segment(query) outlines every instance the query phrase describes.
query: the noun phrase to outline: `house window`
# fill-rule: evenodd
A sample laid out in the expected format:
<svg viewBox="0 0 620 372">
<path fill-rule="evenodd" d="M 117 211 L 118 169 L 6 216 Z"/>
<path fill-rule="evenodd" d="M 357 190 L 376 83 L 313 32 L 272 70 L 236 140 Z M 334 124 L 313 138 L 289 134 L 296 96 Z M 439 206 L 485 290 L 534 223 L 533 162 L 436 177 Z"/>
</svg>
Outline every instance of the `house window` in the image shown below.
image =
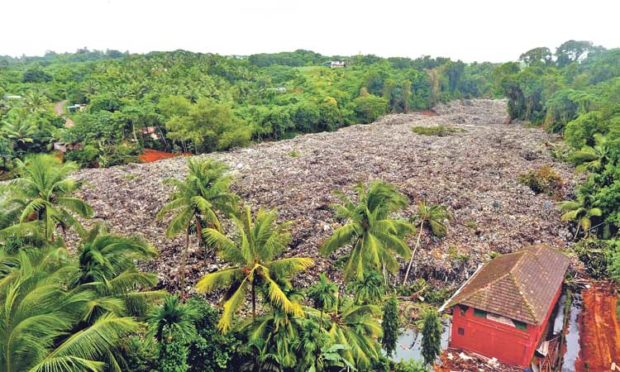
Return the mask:
<svg viewBox="0 0 620 372">
<path fill-rule="evenodd" d="M 468 307 L 464 305 L 459 305 L 459 307 L 460 315 L 464 316 L 466 313 L 468 309 Z"/>
<path fill-rule="evenodd" d="M 525 330 L 527 329 L 527 325 L 526 323 L 515 320 L 513 320 L 513 321 L 515 328 L 523 330 Z"/>
<path fill-rule="evenodd" d="M 464 328 L 459 327 L 457 331 L 458 333 L 458 335 L 462 336 L 466 333 L 465 332 Z"/>
<path fill-rule="evenodd" d="M 474 309 L 474 316 L 479 317 L 486 318 L 487 314 L 487 312 L 482 310 L 476 309 Z"/>
</svg>

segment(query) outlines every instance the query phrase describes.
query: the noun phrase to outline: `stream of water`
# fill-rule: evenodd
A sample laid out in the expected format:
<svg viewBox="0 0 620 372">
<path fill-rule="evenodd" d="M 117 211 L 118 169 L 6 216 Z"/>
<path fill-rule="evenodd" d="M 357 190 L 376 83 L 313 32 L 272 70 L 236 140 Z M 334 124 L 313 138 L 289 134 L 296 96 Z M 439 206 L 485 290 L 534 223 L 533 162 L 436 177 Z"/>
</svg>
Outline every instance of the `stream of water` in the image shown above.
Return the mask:
<svg viewBox="0 0 620 372">
<path fill-rule="evenodd" d="M 580 349 L 579 336 L 578 317 L 582 310 L 581 301 L 578 296 L 574 296 L 571 306 L 570 315 L 566 337 L 566 353 L 565 351 L 562 367 L 562 372 L 568 372 L 575 371 L 575 364 L 579 356 Z"/>
</svg>

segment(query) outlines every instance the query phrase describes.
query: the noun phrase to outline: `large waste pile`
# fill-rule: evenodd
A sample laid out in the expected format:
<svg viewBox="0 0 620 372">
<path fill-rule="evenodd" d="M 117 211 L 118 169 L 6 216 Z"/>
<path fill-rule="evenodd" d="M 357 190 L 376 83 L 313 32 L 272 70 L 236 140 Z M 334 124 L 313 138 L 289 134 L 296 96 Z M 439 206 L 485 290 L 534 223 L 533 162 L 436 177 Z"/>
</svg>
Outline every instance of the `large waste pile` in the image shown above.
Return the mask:
<svg viewBox="0 0 620 372">
<path fill-rule="evenodd" d="M 319 257 L 318 248 L 338 225 L 329 206 L 336 201 L 334 190 L 350 192 L 356 183 L 379 179 L 394 183 L 412 202 L 404 215 L 412 216 L 420 199 L 447 206 L 453 217 L 447 237 L 441 241 L 426 237 L 415 262 L 414 275 L 450 282 L 460 282 L 493 252 L 507 253 L 532 243 L 546 243 L 563 247 L 571 237 L 552 198 L 543 194 L 537 195 L 518 182 L 518 175 L 550 164 L 565 181 L 565 193 L 570 193 L 575 183 L 569 166 L 555 161 L 547 148 L 556 139 L 541 129 L 506 123 L 506 103 L 498 100 L 468 100 L 435 107 L 436 117 L 419 113 L 385 116 L 373 124 L 352 126 L 330 133 L 307 134 L 290 140 L 260 144 L 230 152 L 204 155 L 226 162 L 235 178 L 234 189 L 252 207 L 277 208 L 281 219 L 293 221 L 293 241 L 287 255 L 317 257 L 317 266 L 299 282 L 303 285 L 319 272 L 327 272 L 337 280 L 340 273 L 330 265 L 335 260 Z M 177 285 L 179 264 L 184 238 L 168 239 L 164 236 L 165 222 L 157 222 L 154 216 L 167 199 L 170 190 L 161 183 L 165 178 L 185 176 L 185 158 L 174 158 L 147 164 L 134 164 L 106 169 L 81 170 L 77 176 L 87 182 L 81 194 L 96 210 L 96 220 L 106 221 L 118 233 L 142 235 L 160 249 L 160 256 L 144 268 L 157 272 L 163 285 L 173 288 Z M 200 276 L 219 267 L 218 259 L 194 248 L 190 255 L 188 282 L 193 283 Z M 419 135 L 412 132 L 412 126 L 452 126 L 463 130 L 444 137 Z"/>
</svg>

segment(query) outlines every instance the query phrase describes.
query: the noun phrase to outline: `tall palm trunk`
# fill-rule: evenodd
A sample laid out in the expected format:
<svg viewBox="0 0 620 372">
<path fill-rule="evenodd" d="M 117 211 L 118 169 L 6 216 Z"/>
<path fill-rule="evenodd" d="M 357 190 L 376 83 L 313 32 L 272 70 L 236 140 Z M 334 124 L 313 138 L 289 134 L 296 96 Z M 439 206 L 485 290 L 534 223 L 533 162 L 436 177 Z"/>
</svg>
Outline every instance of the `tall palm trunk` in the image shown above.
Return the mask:
<svg viewBox="0 0 620 372">
<path fill-rule="evenodd" d="M 252 302 L 252 313 L 253 321 L 256 317 L 256 294 L 254 280 L 252 280 L 251 288 Z"/>
<path fill-rule="evenodd" d="M 421 235 L 423 231 L 424 225 L 424 220 L 422 220 L 419 227 L 419 231 L 417 239 L 416 245 L 412 253 L 408 267 L 406 271 L 403 283 L 404 286 L 407 282 L 411 267 L 414 260 L 415 254 L 420 244 Z"/>
<path fill-rule="evenodd" d="M 203 242 L 202 229 L 200 217 L 199 215 L 196 215 L 196 233 L 198 237 L 198 242 L 199 246 L 201 246 Z"/>
<path fill-rule="evenodd" d="M 185 298 L 186 293 L 185 292 L 185 276 L 186 268 L 188 257 L 188 253 L 190 241 L 190 236 L 189 225 L 186 231 L 186 242 L 185 247 L 182 254 L 181 263 L 180 281 L 181 291 L 181 298 Z"/>
</svg>

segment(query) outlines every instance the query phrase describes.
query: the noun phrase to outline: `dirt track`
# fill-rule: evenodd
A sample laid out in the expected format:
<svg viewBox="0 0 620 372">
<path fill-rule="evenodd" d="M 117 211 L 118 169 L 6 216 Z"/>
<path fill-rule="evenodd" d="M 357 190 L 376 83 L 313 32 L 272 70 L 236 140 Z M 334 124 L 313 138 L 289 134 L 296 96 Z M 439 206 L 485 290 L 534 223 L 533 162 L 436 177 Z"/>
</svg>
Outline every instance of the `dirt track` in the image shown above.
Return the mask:
<svg viewBox="0 0 620 372">
<path fill-rule="evenodd" d="M 566 245 L 572 235 L 560 221 L 554 200 L 545 195 L 537 195 L 516 180 L 521 173 L 551 164 L 565 180 L 567 193 L 574 185 L 572 171 L 568 165 L 554 161 L 549 154 L 548 143 L 557 139 L 536 128 L 504 124 L 506 117 L 505 101 L 474 100 L 437 107 L 438 117 L 420 114 L 390 115 L 373 124 L 351 126 L 335 132 L 304 135 L 290 140 L 260 144 L 230 152 L 208 155 L 228 164 L 235 179 L 234 188 L 246 202 L 254 207 L 277 208 L 282 219 L 293 221 L 293 241 L 287 254 L 316 257 L 317 264 L 310 276 L 325 270 L 338 280 L 339 272 L 332 267 L 333 260 L 319 257 L 318 246 L 338 225 L 329 206 L 336 201 L 333 193 L 337 190 L 350 191 L 355 184 L 378 178 L 393 183 L 412 201 L 404 215 L 412 216 L 420 199 L 446 205 L 453 216 L 447 238 L 438 242 L 425 237 L 423 249 L 418 253 L 412 277 L 423 276 L 458 284 L 494 251 L 510 252 L 528 244 L 541 242 L 560 247 Z M 95 208 L 97 219 L 107 222 L 118 232 L 142 234 L 160 249 L 162 256 L 145 268 L 157 272 L 163 285 L 176 287 L 182 239 L 168 240 L 164 236 L 165 223 L 155 221 L 155 215 L 167 198 L 169 191 L 161 182 L 167 177 L 184 177 L 186 159 L 174 158 L 147 164 L 134 164 L 106 169 L 81 170 L 77 176 L 88 182 L 81 195 Z M 190 283 L 204 273 L 214 270 L 222 264 L 196 250 L 190 254 Z M 440 124 L 462 128 L 463 132 L 444 137 L 416 135 L 411 130 L 412 126 L 435 126 Z"/>
<path fill-rule="evenodd" d="M 617 315 L 616 308 L 618 297 L 609 284 L 596 284 L 582 292 L 583 300 L 582 317 L 580 323 L 580 338 L 581 352 L 576 367 L 577 371 L 612 371 L 611 367 L 614 362 L 617 366 L 616 371 L 620 371 L 620 320 Z"/>
</svg>

